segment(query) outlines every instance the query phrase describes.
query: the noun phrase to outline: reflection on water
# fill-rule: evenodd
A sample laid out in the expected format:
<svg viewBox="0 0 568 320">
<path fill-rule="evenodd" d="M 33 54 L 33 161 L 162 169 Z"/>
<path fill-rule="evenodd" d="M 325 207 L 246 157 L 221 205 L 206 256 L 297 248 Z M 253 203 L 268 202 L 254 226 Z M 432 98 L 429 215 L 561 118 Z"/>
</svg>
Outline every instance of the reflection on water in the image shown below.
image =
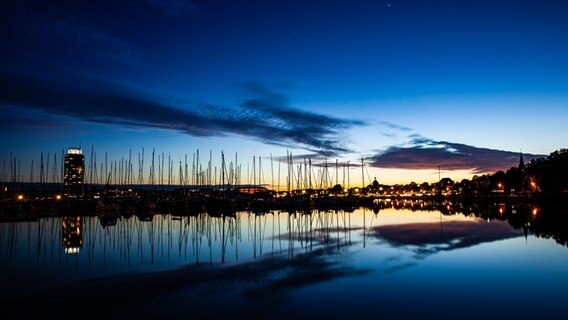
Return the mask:
<svg viewBox="0 0 568 320">
<path fill-rule="evenodd" d="M 205 213 L 191 216 L 179 216 L 168 214 L 157 214 L 141 218 L 137 216 L 126 217 L 118 215 L 51 217 L 44 217 L 31 222 L 7 222 L 0 225 L 2 229 L 0 238 L 2 242 L 4 263 L 11 264 L 35 260 L 46 265 L 52 264 L 61 265 L 61 255 L 78 254 L 79 260 L 78 267 L 103 267 L 113 264 L 119 265 L 125 263 L 140 264 L 197 263 L 216 263 L 233 262 L 243 259 L 256 258 L 265 255 L 284 254 L 292 259 L 297 252 L 312 251 L 316 246 L 338 247 L 352 242 L 353 232 L 362 229 L 349 213 L 341 212 L 313 211 L 307 214 L 303 213 L 271 212 L 259 215 L 248 212 L 239 212 L 233 216 L 213 217 Z M 363 214 L 364 220 L 369 218 L 370 210 L 357 215 L 356 220 Z"/>
<path fill-rule="evenodd" d="M 380 280 L 380 286 L 393 286 L 391 295 L 399 295 L 400 285 L 421 290 L 420 283 L 412 283 L 395 275 L 402 274 L 426 281 L 421 275 L 430 273 L 430 268 L 451 274 L 451 266 L 463 261 L 474 265 L 505 245 L 515 254 L 523 250 L 518 246 L 543 245 L 538 239 L 555 239 L 546 243 L 546 248 L 567 250 L 566 219 L 561 206 L 508 203 L 493 204 L 410 201 L 380 201 L 372 208 L 359 208 L 352 212 L 337 210 L 312 210 L 299 212 L 271 211 L 259 213 L 245 212 L 212 216 L 205 213 L 188 215 L 171 212 L 151 212 L 120 214 L 116 211 L 79 216 L 38 216 L 23 220 L 4 216 L 0 228 L 0 259 L 3 301 L 13 301 L 13 307 L 32 300 L 46 311 L 55 311 L 60 304 L 72 302 L 79 312 L 93 302 L 104 302 L 107 307 L 92 313 L 100 316 L 110 309 L 115 317 L 146 315 L 177 317 L 191 305 L 193 314 L 208 313 L 227 316 L 228 310 L 218 310 L 217 305 L 219 297 L 230 297 L 231 315 L 254 316 L 275 317 L 275 309 L 280 317 L 312 316 L 319 303 L 318 296 L 310 295 L 312 289 L 323 297 L 328 297 L 333 292 L 352 291 L 353 297 L 342 295 L 349 303 L 357 304 L 369 284 Z M 486 253 L 477 253 L 473 262 L 463 252 L 476 251 L 483 243 Z M 307 310 L 300 297 L 306 294 L 316 302 Z M 327 312 L 341 314 L 347 310 L 326 304 Z M 555 261 L 564 270 L 568 270 L 568 260 Z M 444 264 L 437 267 L 430 264 L 447 257 Z M 166 311 L 159 306 L 165 303 L 172 304 Z M 561 275 L 568 279 L 568 271 L 561 271 Z M 515 255 L 511 261 L 522 259 Z"/>
<path fill-rule="evenodd" d="M 83 243 L 82 236 L 82 227 L 81 223 L 82 219 L 81 216 L 74 216 L 70 217 L 68 216 L 62 218 L 62 245 L 66 254 L 78 254 Z"/>
<path fill-rule="evenodd" d="M 522 235 L 522 231 L 514 230 L 504 222 L 500 222 L 487 223 L 484 221 L 449 221 L 444 223 L 440 221 L 439 223 L 409 223 L 401 225 L 390 225 L 373 227 L 374 235 L 379 238 L 387 241 L 394 246 L 405 247 L 415 250 L 418 255 L 427 255 L 441 251 L 453 250 L 476 245 L 482 243 L 508 239 Z"/>
<path fill-rule="evenodd" d="M 226 216 L 211 216 L 205 213 L 193 215 L 158 214 L 129 215 L 103 214 L 80 216 L 59 216 L 38 217 L 32 221 L 11 221 L 7 218 L 0 226 L 0 236 L 3 264 L 29 262 L 34 259 L 45 264 L 54 263 L 60 265 L 61 255 L 81 253 L 78 266 L 92 267 L 126 263 L 151 264 L 174 262 L 220 263 L 283 253 L 290 257 L 299 252 L 312 250 L 316 247 L 339 247 L 359 242 L 365 247 L 369 237 L 383 239 L 396 246 L 417 246 L 429 250 L 447 250 L 469 246 L 482 242 L 493 241 L 533 233 L 538 237 L 552 238 L 564 246 L 568 245 L 564 215 L 560 212 L 545 212 L 541 207 L 530 204 L 501 204 L 465 206 L 461 203 L 446 202 L 438 205 L 416 201 L 384 201 L 369 209 L 361 208 L 352 213 L 338 210 L 295 212 L 271 211 L 259 214 L 244 212 Z M 435 221 L 420 221 L 431 216 L 435 213 Z M 401 210 L 393 218 L 392 209 Z M 507 223 L 482 223 L 488 221 L 502 221 Z M 417 212 L 413 215 L 401 214 L 408 211 Z M 458 217 L 463 219 L 459 221 L 453 221 Z"/>
</svg>

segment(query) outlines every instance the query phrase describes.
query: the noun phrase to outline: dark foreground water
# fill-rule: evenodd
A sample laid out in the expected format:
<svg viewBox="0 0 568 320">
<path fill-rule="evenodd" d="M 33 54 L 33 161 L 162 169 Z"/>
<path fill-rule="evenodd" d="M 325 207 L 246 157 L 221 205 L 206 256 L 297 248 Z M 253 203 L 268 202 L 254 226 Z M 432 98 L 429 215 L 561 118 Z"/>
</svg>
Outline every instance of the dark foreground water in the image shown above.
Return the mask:
<svg viewBox="0 0 568 320">
<path fill-rule="evenodd" d="M 474 319 L 565 319 L 568 314 L 568 250 L 566 243 L 565 211 L 530 205 L 500 204 L 464 207 L 448 203 L 433 209 L 420 202 L 391 201 L 373 209 L 357 209 L 353 211 L 268 212 L 261 214 L 238 212 L 236 216 L 212 217 L 206 214 L 187 216 L 159 213 L 152 215 L 123 217 L 84 216 L 70 217 L 43 217 L 27 221 L 4 220 L 0 225 L 0 295 L 3 318 L 12 312 L 22 317 L 37 313 L 44 317 L 114 319 L 142 318 L 185 319 L 224 318 L 243 319 L 257 318 L 306 319 L 399 319 L 403 318 Z"/>
</svg>

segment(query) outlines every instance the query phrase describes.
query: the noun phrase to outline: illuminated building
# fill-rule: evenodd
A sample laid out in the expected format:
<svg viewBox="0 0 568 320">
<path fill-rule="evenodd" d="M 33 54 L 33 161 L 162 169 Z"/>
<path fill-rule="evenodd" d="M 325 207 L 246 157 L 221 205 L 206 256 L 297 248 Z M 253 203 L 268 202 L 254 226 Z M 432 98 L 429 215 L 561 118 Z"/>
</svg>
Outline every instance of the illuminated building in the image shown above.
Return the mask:
<svg viewBox="0 0 568 320">
<path fill-rule="evenodd" d="M 64 186 L 64 192 L 66 196 L 70 196 L 74 197 L 83 195 L 84 175 L 84 163 L 85 163 L 81 148 L 70 147 L 65 155 L 64 170 L 64 176 L 63 180 Z"/>
<path fill-rule="evenodd" d="M 265 192 L 269 190 L 265 187 L 253 186 L 247 186 L 245 187 L 239 187 L 235 188 L 236 192 L 247 194 L 253 194 L 263 192 Z"/>
</svg>

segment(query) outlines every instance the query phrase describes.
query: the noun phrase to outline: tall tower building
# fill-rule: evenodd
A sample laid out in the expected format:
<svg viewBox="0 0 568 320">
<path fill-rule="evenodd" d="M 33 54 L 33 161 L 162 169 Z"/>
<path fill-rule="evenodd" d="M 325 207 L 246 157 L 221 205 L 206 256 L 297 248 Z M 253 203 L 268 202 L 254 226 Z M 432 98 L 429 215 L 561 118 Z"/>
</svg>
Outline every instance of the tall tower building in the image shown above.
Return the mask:
<svg viewBox="0 0 568 320">
<path fill-rule="evenodd" d="M 83 184 L 84 186 L 84 156 L 81 148 L 70 147 L 65 155 L 64 170 L 64 176 L 63 180 L 64 186 L 64 192 L 66 196 L 82 196 L 84 191 Z"/>
</svg>

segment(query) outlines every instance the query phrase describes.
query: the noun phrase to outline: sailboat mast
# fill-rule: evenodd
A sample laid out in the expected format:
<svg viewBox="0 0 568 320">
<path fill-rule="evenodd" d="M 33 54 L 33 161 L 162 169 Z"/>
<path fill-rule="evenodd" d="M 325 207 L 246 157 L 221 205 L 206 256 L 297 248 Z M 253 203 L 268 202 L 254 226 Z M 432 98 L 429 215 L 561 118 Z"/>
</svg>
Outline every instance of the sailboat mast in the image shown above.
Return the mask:
<svg viewBox="0 0 568 320">
<path fill-rule="evenodd" d="M 364 179 L 364 159 L 362 156 L 361 160 L 361 164 L 362 176 L 362 188 L 366 187 L 365 186 Z"/>
</svg>

